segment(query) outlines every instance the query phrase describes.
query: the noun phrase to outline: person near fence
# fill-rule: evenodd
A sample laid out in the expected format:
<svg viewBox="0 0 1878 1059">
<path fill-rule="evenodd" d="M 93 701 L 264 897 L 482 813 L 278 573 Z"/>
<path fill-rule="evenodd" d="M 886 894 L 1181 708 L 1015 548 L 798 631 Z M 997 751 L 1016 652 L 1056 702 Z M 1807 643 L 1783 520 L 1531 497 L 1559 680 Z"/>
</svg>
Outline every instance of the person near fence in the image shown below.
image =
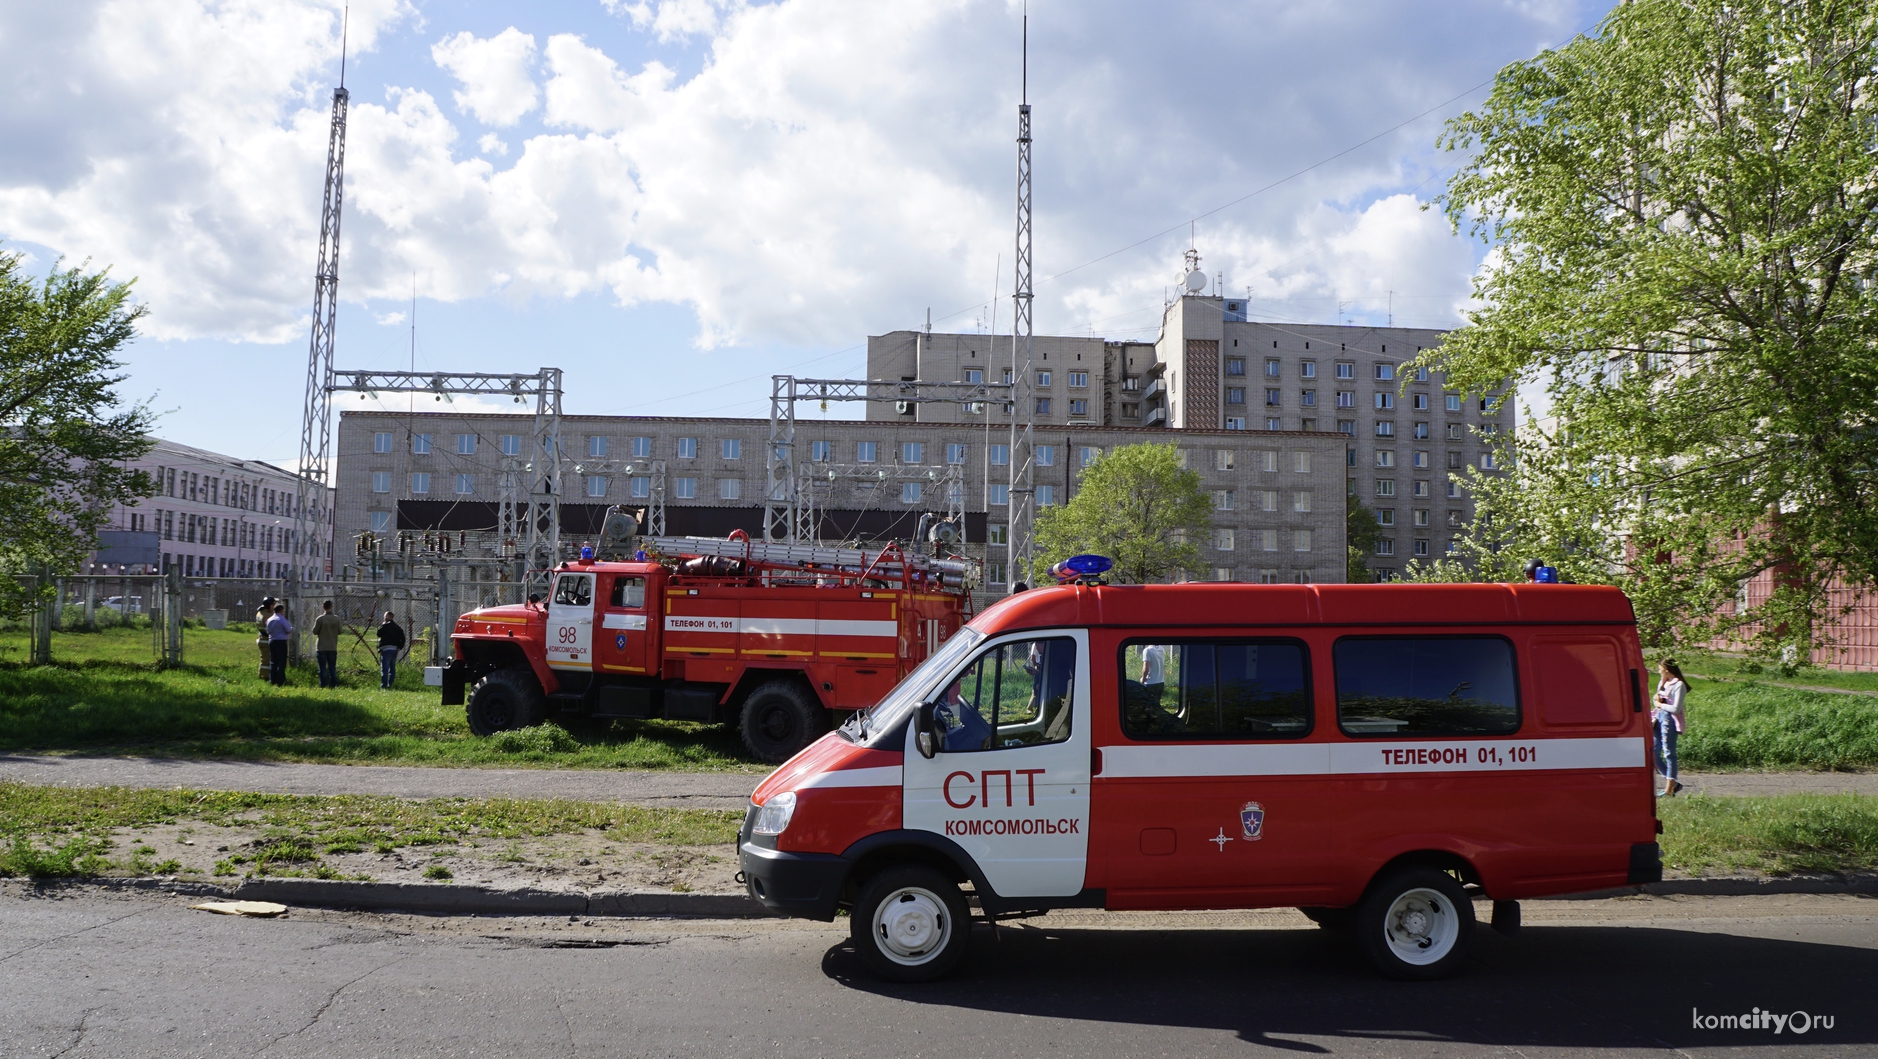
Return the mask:
<svg viewBox="0 0 1878 1059">
<path fill-rule="evenodd" d="M 271 596 L 265 596 L 257 609 L 254 620 L 257 632 L 257 646 L 260 657 L 259 672 L 263 679 L 271 679 L 271 658 L 267 625 L 272 616 L 275 599 Z"/>
<path fill-rule="evenodd" d="M 270 663 L 270 680 L 272 684 L 283 687 L 286 683 L 288 641 L 292 631 L 285 604 L 276 604 L 273 609 L 273 616 L 268 619 L 265 627 L 268 640 Z"/>
<path fill-rule="evenodd" d="M 387 611 L 377 633 L 381 664 L 381 689 L 392 689 L 396 670 L 397 660 L 407 641 L 405 632 L 395 619 L 393 612 Z"/>
<path fill-rule="evenodd" d="M 334 613 L 332 600 L 323 601 L 321 616 L 314 621 L 313 630 L 316 640 L 315 649 L 320 684 L 321 688 L 337 688 L 339 684 L 337 673 L 337 658 L 339 638 L 343 630 L 343 621 Z"/>
</svg>

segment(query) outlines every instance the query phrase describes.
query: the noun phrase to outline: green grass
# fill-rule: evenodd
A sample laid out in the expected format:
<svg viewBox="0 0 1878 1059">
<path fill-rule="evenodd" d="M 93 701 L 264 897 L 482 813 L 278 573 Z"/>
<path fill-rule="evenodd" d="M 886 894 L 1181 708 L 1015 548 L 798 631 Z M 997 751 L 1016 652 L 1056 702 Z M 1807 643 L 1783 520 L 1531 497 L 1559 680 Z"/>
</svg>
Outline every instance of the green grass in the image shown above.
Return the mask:
<svg viewBox="0 0 1878 1059">
<path fill-rule="evenodd" d="M 1878 767 L 1878 698 L 1829 692 L 1809 691 L 1744 677 L 1726 683 L 1690 675 L 1690 690 L 1684 706 L 1689 723 L 1678 744 L 1680 766 L 1695 771 L 1755 769 L 1843 770 Z"/>
<path fill-rule="evenodd" d="M 1727 655 L 1696 659 L 1680 664 L 1686 674 L 1798 686 L 1826 687 L 1878 694 L 1878 673 L 1842 671 L 1811 667 L 1795 669 L 1788 675 L 1776 664 L 1757 663 Z"/>
<path fill-rule="evenodd" d="M 599 831 L 614 842 L 693 846 L 734 843 L 743 815 L 733 810 L 670 809 L 558 800 L 490 799 L 437 799 L 418 801 L 376 796 L 304 796 L 205 791 L 46 787 L 0 780 L 0 875 L 38 878 L 108 874 L 161 874 L 174 864 L 149 861 L 155 850 L 138 844 L 127 858 L 107 858 L 112 830 L 181 823 L 262 827 L 266 841 L 253 852 L 233 854 L 216 865 L 216 875 L 264 874 L 333 877 L 322 856 L 371 850 L 384 854 L 403 847 L 492 842 Z"/>
<path fill-rule="evenodd" d="M 438 689 L 423 687 L 420 667 L 404 667 L 393 690 L 379 690 L 375 659 L 341 654 L 341 689 L 321 690 L 311 666 L 293 672 L 287 687 L 275 688 L 260 679 L 252 632 L 186 630 L 184 668 L 160 671 L 152 662 L 148 630 L 112 629 L 96 633 L 55 633 L 53 666 L 24 666 L 24 640 L 17 631 L 0 632 L 0 752 L 131 753 L 164 756 L 359 763 L 719 770 L 756 768 L 728 728 L 663 721 L 620 721 L 597 731 L 572 734 L 551 725 L 483 740 L 469 735 L 462 707 L 440 706 Z"/>
<path fill-rule="evenodd" d="M 1799 872 L 1878 871 L 1878 797 L 1842 794 L 1838 795 L 1791 795 L 1758 798 L 1696 797 L 1660 800 L 1658 810 L 1664 825 L 1662 845 L 1666 869 L 1685 874 L 1733 874 L 1748 871 L 1777 875 Z"/>
</svg>

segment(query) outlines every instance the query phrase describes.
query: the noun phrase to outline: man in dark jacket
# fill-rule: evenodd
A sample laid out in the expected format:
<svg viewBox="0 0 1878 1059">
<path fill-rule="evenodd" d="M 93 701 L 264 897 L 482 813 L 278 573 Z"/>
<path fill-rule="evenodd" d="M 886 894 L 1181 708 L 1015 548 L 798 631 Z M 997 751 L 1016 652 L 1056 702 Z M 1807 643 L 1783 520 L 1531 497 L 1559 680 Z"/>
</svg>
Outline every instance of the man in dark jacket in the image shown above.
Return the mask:
<svg viewBox="0 0 1878 1059">
<path fill-rule="evenodd" d="M 407 643 L 405 632 L 395 620 L 393 612 L 387 611 L 377 633 L 381 663 L 381 689 L 392 689 L 399 655 Z"/>
</svg>

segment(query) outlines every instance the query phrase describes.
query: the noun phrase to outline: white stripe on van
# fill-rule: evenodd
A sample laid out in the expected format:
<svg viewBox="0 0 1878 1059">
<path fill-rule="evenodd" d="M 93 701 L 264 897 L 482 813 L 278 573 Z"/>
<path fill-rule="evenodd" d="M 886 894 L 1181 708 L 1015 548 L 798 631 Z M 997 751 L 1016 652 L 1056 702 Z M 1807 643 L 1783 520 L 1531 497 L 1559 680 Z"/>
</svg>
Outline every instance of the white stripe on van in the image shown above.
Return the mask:
<svg viewBox="0 0 1878 1059">
<path fill-rule="evenodd" d="M 822 772 L 808 777 L 794 789 L 887 786 L 900 786 L 902 782 L 902 768 L 898 766 L 882 766 Z"/>
<path fill-rule="evenodd" d="M 1552 738 L 1529 740 L 1449 740 L 1418 742 L 1391 741 L 1279 744 L 1197 745 L 1158 744 L 1103 747 L 1103 778 L 1312 775 L 1349 775 L 1633 768 L 1647 767 L 1647 755 L 1642 737 Z"/>
</svg>

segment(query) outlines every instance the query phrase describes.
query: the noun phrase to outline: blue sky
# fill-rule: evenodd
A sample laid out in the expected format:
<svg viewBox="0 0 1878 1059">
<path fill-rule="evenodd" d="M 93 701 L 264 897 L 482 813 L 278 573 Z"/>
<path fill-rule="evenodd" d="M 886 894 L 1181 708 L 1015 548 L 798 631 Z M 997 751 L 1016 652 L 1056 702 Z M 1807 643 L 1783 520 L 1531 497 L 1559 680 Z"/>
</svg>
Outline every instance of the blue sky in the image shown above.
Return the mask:
<svg viewBox="0 0 1878 1059">
<path fill-rule="evenodd" d="M 337 364 L 500 371 L 566 368 L 571 413 L 765 415 L 768 374 L 858 375 L 866 334 L 921 325 L 929 308 L 940 330 L 982 329 L 997 274 L 999 327 L 1008 326 L 1019 6 L 997 0 L 868 4 L 815 0 L 576 0 L 528 4 L 360 0 L 352 5 L 347 81 L 352 97 Z M 1116 0 L 1036 0 L 1030 13 L 1039 331 L 1151 338 L 1194 216 L 1203 264 L 1265 319 L 1454 325 L 1483 248 L 1451 233 L 1430 202 L 1453 162 L 1433 148 L 1440 121 L 1482 98 L 1479 90 L 1353 152 L 1223 210 L 1215 209 L 1436 106 L 1595 21 L 1604 3 L 1508 2 L 1139 5 Z M 162 410 L 161 435 L 231 454 L 290 462 L 297 447 L 328 107 L 339 56 L 339 4 L 322 0 L 71 0 L 0 9 L 0 86 L 14 102 L 0 118 L 0 238 L 44 267 L 59 256 L 113 266 L 151 307 L 123 392 Z"/>
</svg>

